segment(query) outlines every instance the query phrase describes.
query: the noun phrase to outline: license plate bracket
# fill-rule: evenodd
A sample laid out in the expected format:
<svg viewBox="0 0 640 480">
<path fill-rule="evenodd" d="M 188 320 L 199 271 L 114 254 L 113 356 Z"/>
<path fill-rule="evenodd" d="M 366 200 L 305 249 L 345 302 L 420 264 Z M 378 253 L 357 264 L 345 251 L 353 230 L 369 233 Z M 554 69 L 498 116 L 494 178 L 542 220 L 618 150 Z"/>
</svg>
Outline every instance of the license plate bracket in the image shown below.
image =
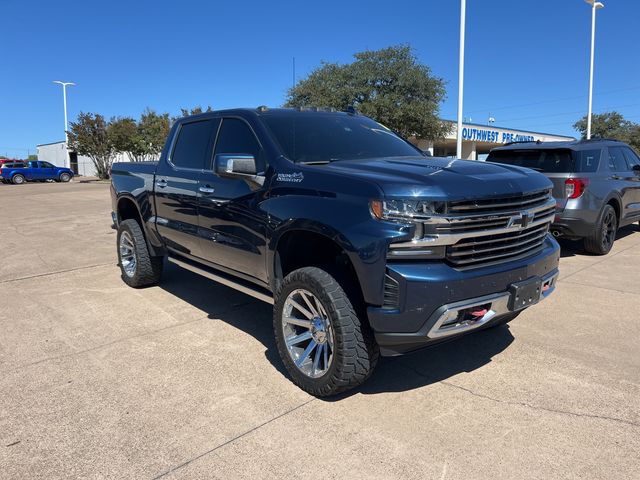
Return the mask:
<svg viewBox="0 0 640 480">
<path fill-rule="evenodd" d="M 508 307 L 511 311 L 519 310 L 538 303 L 541 293 L 541 288 L 542 282 L 540 278 L 533 278 L 517 283 L 511 284 L 509 288 L 510 295 Z"/>
</svg>

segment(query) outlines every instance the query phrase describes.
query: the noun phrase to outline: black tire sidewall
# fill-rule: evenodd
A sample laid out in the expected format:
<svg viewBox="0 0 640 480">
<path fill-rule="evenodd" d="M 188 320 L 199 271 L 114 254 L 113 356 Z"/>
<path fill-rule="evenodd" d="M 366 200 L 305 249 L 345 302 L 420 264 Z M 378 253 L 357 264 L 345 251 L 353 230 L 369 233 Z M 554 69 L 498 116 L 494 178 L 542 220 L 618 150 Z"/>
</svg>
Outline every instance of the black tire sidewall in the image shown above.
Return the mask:
<svg viewBox="0 0 640 480">
<path fill-rule="evenodd" d="M 153 258 L 150 256 L 144 235 L 140 226 L 136 220 L 129 219 L 123 221 L 119 224 L 117 238 L 117 246 L 118 264 L 121 270 L 121 277 L 126 284 L 132 287 L 137 288 L 145 287 L 157 283 L 160 277 L 162 269 L 162 262 L 161 257 Z M 134 244 L 134 250 L 136 257 L 136 269 L 134 275 L 130 277 L 125 272 L 122 266 L 120 250 L 120 239 L 124 231 L 127 231 L 130 235 Z"/>
</svg>

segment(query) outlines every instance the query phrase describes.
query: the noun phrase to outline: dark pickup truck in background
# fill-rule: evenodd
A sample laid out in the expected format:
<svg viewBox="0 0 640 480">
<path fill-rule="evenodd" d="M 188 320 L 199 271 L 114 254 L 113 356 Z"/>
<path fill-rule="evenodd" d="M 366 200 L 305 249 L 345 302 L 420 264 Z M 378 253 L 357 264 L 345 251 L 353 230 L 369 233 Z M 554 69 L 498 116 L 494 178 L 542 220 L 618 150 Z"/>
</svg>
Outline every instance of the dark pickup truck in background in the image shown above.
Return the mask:
<svg viewBox="0 0 640 480">
<path fill-rule="evenodd" d="M 274 305 L 273 327 L 279 353 L 294 383 L 315 396 L 330 395 L 359 385 L 371 374 L 380 355 L 397 355 L 479 329 L 506 323 L 553 291 L 558 273 L 559 246 L 548 233 L 557 206 L 551 195 L 551 182 L 540 173 L 514 166 L 428 157 L 382 125 L 354 113 L 261 108 L 218 111 L 180 119 L 173 126 L 159 162 L 113 164 L 112 171 L 113 220 L 118 229 L 117 246 L 123 281 L 136 288 L 159 282 L 164 259 Z"/>
</svg>

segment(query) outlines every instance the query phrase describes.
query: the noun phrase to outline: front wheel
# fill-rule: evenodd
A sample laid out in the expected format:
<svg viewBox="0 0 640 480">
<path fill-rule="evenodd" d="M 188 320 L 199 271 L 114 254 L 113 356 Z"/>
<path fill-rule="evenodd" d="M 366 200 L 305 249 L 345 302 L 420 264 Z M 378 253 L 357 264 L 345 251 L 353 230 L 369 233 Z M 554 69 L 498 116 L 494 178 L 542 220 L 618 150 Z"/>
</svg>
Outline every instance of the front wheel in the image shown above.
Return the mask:
<svg viewBox="0 0 640 480">
<path fill-rule="evenodd" d="M 599 223 L 596 225 L 595 230 L 592 235 L 584 239 L 584 247 L 587 252 L 598 255 L 606 255 L 612 249 L 617 231 L 618 225 L 616 213 L 611 205 L 606 205 L 602 213 Z"/>
<path fill-rule="evenodd" d="M 163 267 L 163 258 L 151 256 L 143 233 L 138 222 L 132 219 L 121 221 L 118 230 L 117 240 L 119 264 L 121 271 L 123 281 L 129 286 L 138 288 L 157 284 L 160 280 Z"/>
<path fill-rule="evenodd" d="M 294 271 L 285 278 L 276 296 L 273 321 L 277 347 L 281 358 L 293 382 L 308 393 L 319 397 L 333 395 L 360 385 L 371 375 L 379 357 L 379 350 L 368 325 L 359 319 L 350 300 L 338 282 L 325 271 L 315 267 L 306 267 Z"/>
<path fill-rule="evenodd" d="M 71 179 L 71 175 L 68 173 L 62 173 L 59 178 L 60 181 L 65 183 L 70 181 Z"/>
<path fill-rule="evenodd" d="M 22 174 L 17 174 L 12 177 L 12 183 L 18 185 L 25 183 L 26 179 L 25 178 Z"/>
</svg>

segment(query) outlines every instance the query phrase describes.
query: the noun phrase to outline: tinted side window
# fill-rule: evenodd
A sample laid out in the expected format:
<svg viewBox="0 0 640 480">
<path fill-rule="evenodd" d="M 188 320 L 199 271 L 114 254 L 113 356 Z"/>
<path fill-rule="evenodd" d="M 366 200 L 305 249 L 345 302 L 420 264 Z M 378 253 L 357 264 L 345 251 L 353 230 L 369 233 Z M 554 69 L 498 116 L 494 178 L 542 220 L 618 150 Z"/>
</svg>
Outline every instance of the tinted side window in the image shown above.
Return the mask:
<svg viewBox="0 0 640 480">
<path fill-rule="evenodd" d="M 640 165 L 640 159 L 637 155 L 631 148 L 625 147 L 624 146 L 623 150 L 627 160 L 630 166 L 636 165 Z"/>
<path fill-rule="evenodd" d="M 41 166 L 41 168 L 54 168 L 54 167 L 51 163 L 47 162 L 40 162 Z"/>
<path fill-rule="evenodd" d="M 608 165 L 609 169 L 613 171 L 625 171 L 629 169 L 629 168 L 624 157 L 623 151 L 621 147 L 608 147 L 609 155 Z"/>
<path fill-rule="evenodd" d="M 253 155 L 256 160 L 257 173 L 266 171 L 266 163 L 262 149 L 258 141 L 249 126 L 243 121 L 239 119 L 229 118 L 224 118 L 220 129 L 215 149 L 215 154 L 238 154 Z"/>
<path fill-rule="evenodd" d="M 210 153 L 210 145 L 214 132 L 214 120 L 201 121 L 183 124 L 179 130 L 177 139 L 171 157 L 171 161 L 175 166 L 183 168 L 200 169 L 204 169 L 208 150 Z"/>
<path fill-rule="evenodd" d="M 575 163 L 575 168 L 576 172 L 597 172 L 601 154 L 601 149 L 590 150 L 574 151 Z"/>
</svg>

